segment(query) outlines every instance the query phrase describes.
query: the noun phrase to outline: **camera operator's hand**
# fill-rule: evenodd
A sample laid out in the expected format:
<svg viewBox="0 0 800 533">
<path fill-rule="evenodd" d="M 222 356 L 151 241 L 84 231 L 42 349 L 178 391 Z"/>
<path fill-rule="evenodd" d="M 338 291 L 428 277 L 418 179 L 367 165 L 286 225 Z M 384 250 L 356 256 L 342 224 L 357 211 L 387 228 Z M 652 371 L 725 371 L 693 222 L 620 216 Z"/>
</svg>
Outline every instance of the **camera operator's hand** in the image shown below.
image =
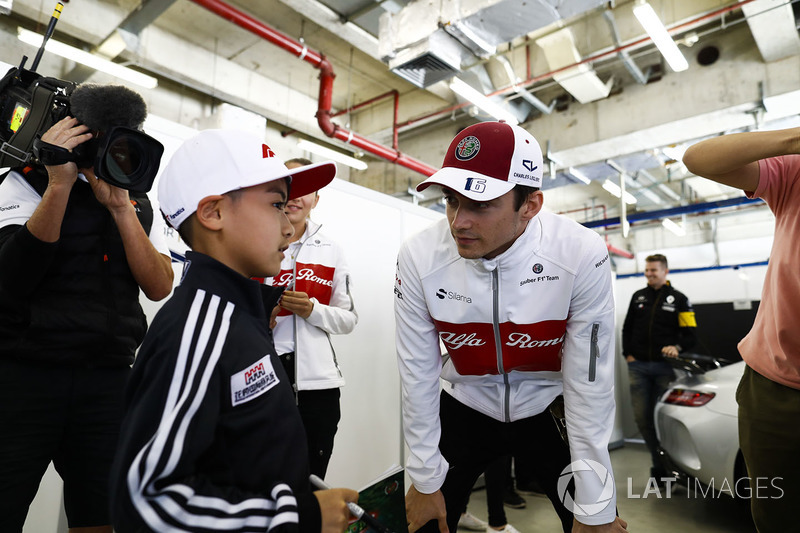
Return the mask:
<svg viewBox="0 0 800 533">
<path fill-rule="evenodd" d="M 98 179 L 94 172 L 93 168 L 87 169 L 80 169 L 86 177 L 89 184 L 92 189 L 94 194 L 98 201 L 114 214 L 120 211 L 131 208 L 129 192 L 127 190 L 114 186 L 103 180 Z"/>
<path fill-rule="evenodd" d="M 67 149 L 71 151 L 80 144 L 92 138 L 92 134 L 87 126 L 79 124 L 78 120 L 72 117 L 66 117 L 55 124 L 46 132 L 42 136 L 42 141 Z M 71 162 L 60 165 L 46 166 L 49 178 L 49 187 L 66 187 L 70 190 L 77 179 L 78 170 L 76 164 Z"/>
<path fill-rule="evenodd" d="M 43 195 L 42 199 L 26 224 L 28 231 L 36 238 L 44 242 L 56 242 L 60 237 L 61 226 L 72 187 L 76 181 L 78 171 L 75 163 L 70 162 L 60 165 L 47 166 L 48 178 L 48 186 Z M 80 144 L 90 139 L 92 135 L 86 126 L 79 124 L 75 118 L 67 117 L 58 122 L 42 135 L 42 140 L 50 144 L 62 147 L 70 151 Z"/>
</svg>

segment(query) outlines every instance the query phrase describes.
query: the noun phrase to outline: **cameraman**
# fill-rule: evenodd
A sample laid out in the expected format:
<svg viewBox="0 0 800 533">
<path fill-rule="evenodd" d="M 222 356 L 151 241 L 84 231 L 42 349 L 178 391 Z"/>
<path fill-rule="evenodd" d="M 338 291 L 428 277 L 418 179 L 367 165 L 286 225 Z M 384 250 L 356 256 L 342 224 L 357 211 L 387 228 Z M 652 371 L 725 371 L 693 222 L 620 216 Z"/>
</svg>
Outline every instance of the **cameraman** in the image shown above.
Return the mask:
<svg viewBox="0 0 800 533">
<path fill-rule="evenodd" d="M 164 222 L 144 194 L 129 193 L 98 178 L 92 168 L 80 168 L 70 162 L 58 165 L 15 168 L 0 179 L 0 447 L 0 521 L 3 531 L 20 531 L 45 470 L 51 461 L 64 481 L 64 502 L 71 531 L 111 532 L 108 510 L 108 473 L 118 438 L 122 396 L 135 352 L 144 335 L 147 323 L 139 301 L 139 288 L 152 300 L 161 300 L 171 292 L 173 273 L 164 235 Z M 41 136 L 44 142 L 71 150 L 116 125 L 139 129 L 146 115 L 145 103 L 139 94 L 120 86 L 81 85 L 73 92 L 69 103 L 72 116 L 60 120 Z"/>
</svg>

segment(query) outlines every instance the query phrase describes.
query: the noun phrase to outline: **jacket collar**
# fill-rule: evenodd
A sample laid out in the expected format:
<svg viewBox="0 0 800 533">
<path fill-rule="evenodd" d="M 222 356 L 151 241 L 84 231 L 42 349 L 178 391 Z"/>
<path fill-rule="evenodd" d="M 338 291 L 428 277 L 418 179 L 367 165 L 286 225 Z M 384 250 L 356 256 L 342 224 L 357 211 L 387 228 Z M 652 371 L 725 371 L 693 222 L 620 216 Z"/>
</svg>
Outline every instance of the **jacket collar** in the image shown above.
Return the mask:
<svg viewBox="0 0 800 533">
<path fill-rule="evenodd" d="M 308 217 L 306 220 L 306 227 L 304 232 L 302 236 L 296 241 L 290 243 L 290 246 L 300 246 L 304 244 L 308 239 L 312 237 L 321 229 L 322 225 L 314 222 Z"/>
<path fill-rule="evenodd" d="M 530 220 L 522 234 L 517 238 L 508 250 L 491 259 L 482 258 L 469 260 L 478 269 L 491 272 L 499 268 L 508 268 L 518 265 L 523 258 L 529 257 L 531 253 L 536 253 L 540 249 L 543 232 L 542 228 L 541 213 Z"/>
<path fill-rule="evenodd" d="M 187 290 L 200 289 L 218 296 L 224 300 L 232 302 L 248 313 L 258 317 L 266 317 L 266 308 L 272 309 L 277 302 L 283 290 L 261 284 L 257 281 L 245 277 L 210 256 L 189 250 L 186 254 L 186 261 L 180 287 Z"/>
</svg>

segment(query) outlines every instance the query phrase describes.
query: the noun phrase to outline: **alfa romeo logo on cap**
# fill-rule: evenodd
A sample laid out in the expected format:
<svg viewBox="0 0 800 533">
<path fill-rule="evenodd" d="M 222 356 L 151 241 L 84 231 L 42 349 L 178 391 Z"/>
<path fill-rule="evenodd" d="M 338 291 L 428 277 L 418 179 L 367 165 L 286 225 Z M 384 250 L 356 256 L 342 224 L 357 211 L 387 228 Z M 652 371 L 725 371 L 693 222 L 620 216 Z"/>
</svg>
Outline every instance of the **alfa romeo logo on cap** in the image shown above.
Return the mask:
<svg viewBox="0 0 800 533">
<path fill-rule="evenodd" d="M 478 153 L 480 149 L 480 142 L 476 136 L 467 136 L 459 142 L 455 150 L 455 157 L 461 161 L 466 161 L 475 157 Z"/>
</svg>

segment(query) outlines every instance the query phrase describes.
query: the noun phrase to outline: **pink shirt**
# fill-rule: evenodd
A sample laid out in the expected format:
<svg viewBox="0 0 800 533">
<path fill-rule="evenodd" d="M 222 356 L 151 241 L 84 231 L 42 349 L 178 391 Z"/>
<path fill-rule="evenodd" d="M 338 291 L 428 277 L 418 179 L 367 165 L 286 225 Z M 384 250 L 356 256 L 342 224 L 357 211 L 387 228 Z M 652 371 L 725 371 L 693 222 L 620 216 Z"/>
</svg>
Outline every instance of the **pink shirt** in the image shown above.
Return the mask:
<svg viewBox="0 0 800 533">
<path fill-rule="evenodd" d="M 776 216 L 773 245 L 762 292 L 762 298 L 753 327 L 737 347 L 748 365 L 760 374 L 776 382 L 795 389 L 800 389 L 800 155 L 789 155 L 759 161 L 760 175 L 758 188 L 747 196 L 763 198 Z"/>
</svg>

